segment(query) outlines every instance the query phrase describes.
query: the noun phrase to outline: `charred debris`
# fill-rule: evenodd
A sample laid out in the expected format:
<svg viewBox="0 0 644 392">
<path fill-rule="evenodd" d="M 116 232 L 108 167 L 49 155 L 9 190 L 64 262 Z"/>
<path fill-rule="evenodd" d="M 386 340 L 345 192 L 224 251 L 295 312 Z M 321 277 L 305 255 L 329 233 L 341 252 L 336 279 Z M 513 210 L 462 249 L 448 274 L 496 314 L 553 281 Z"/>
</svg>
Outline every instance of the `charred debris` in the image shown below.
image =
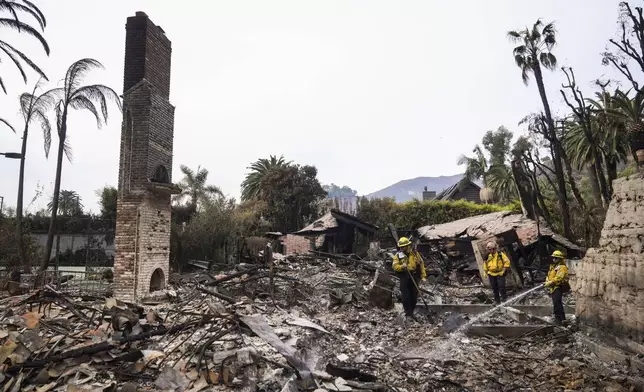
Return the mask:
<svg viewBox="0 0 644 392">
<path fill-rule="evenodd" d="M 215 273 L 195 267 L 195 272 L 171 275 L 168 289 L 154 292 L 139 304 L 121 302 L 111 296 L 109 282 L 89 294 L 75 279 L 57 279 L 36 290 L 25 280 L 12 295 L 5 291 L 0 301 L 0 384 L 3 391 L 287 391 L 457 391 L 542 390 L 629 390 L 639 384 L 627 365 L 615 362 L 609 368 L 576 339 L 576 328 L 556 328 L 549 324 L 540 294 L 532 295 L 519 305 L 480 319 L 464 333 L 454 332 L 470 318 L 490 308 L 491 301 L 477 276 L 475 243 L 494 231 L 483 220 L 466 225 L 439 225 L 418 229 L 416 237 L 437 282 L 423 294 L 431 304 L 421 309 L 422 321 L 411 323 L 402 320 L 395 275 L 389 273 L 391 249 L 375 247 L 372 240 L 363 255 L 333 253 L 340 248 L 345 251 L 351 242 L 340 238 L 346 231 L 336 216 L 336 226 L 315 233 L 325 250 L 312 249 L 301 254 L 288 254 L 288 240 L 277 253 L 275 242 L 285 241 L 287 236 L 277 235 L 253 259 Z M 524 225 L 499 229 L 497 237 L 524 259 L 525 285 L 541 271 L 540 250 L 563 241 L 551 235 L 528 237 Z M 510 215 L 496 218 L 514 222 Z"/>
</svg>

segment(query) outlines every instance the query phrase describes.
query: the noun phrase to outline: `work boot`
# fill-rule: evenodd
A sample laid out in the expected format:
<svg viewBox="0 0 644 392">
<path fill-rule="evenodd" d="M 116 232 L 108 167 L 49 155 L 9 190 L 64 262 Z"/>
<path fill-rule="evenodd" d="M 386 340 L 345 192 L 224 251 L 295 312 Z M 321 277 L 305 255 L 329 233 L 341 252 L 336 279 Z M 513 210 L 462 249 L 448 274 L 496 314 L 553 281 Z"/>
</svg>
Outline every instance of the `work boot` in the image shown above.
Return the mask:
<svg viewBox="0 0 644 392">
<path fill-rule="evenodd" d="M 554 325 L 558 326 L 562 325 L 562 320 L 560 318 L 556 317 L 555 317 L 554 321 Z"/>
</svg>

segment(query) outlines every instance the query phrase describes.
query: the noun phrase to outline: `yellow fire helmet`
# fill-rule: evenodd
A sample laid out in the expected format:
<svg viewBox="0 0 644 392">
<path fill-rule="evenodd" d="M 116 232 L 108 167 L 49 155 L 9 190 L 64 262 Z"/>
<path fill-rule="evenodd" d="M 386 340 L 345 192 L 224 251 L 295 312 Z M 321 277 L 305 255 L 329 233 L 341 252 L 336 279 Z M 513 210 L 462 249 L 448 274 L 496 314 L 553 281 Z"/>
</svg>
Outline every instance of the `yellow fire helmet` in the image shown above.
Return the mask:
<svg viewBox="0 0 644 392">
<path fill-rule="evenodd" d="M 565 258 L 563 253 L 561 251 L 557 250 L 555 250 L 552 255 L 552 257 L 557 258 L 563 259 Z"/>
<path fill-rule="evenodd" d="M 410 240 L 406 237 L 401 237 L 398 242 L 398 247 L 401 248 L 408 246 L 409 246 L 412 244 Z"/>
</svg>

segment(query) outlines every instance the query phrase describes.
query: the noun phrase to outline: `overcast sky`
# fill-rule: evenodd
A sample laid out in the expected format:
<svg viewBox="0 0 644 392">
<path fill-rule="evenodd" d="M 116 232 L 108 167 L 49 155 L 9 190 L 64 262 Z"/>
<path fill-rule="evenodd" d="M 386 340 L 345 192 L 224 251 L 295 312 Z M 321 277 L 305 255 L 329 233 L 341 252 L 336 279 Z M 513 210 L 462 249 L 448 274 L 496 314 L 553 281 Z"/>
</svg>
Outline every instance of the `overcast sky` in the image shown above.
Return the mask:
<svg viewBox="0 0 644 392">
<path fill-rule="evenodd" d="M 487 130 L 504 125 L 517 134 L 523 131 L 516 125 L 527 113 L 542 110 L 535 84 L 523 85 L 505 32 L 530 25 L 538 18 L 557 23 L 559 43 L 554 52 L 562 65 L 575 67 L 580 85 L 589 91 L 595 78 L 615 74 L 601 63 L 600 54 L 617 31 L 618 0 L 544 0 L 537 2 L 509 0 L 414 1 L 338 0 L 177 1 L 156 0 L 61 0 L 37 1 L 48 20 L 45 36 L 51 47 L 51 57 L 44 56 L 35 39 L 15 35 L 0 27 L 3 38 L 30 55 L 48 75 L 52 86 L 58 84 L 70 63 L 87 56 L 101 61 L 107 69 L 95 72 L 87 81 L 105 83 L 121 93 L 126 18 L 141 10 L 165 30 L 173 45 L 171 100 L 176 107 L 174 151 L 174 182 L 180 181 L 178 165 L 203 166 L 210 171 L 209 181 L 236 198 L 248 164 L 259 158 L 282 154 L 297 163 L 316 165 L 321 182 L 348 185 L 364 195 L 406 178 L 455 174 L 463 170 L 455 164 L 460 154 L 469 152 Z M 73 162 L 64 161 L 62 189 L 77 190 L 86 206 L 97 212 L 95 189 L 117 183 L 121 115 L 114 105 L 108 126 L 98 131 L 90 114 L 74 111 L 69 118 L 69 136 L 74 152 Z M 29 204 L 39 183 L 45 192 L 29 211 L 45 205 L 53 192 L 55 144 L 49 161 L 44 156 L 39 126 L 29 136 L 24 205 Z M 0 116 L 23 128 L 18 113 L 18 94 L 31 89 L 38 77 L 31 71 L 28 85 L 23 85 L 18 72 L 6 57 L 1 57 L 0 70 L 10 93 L 0 96 Z M 0 158 L 0 194 L 8 205 L 15 206 L 19 161 Z M 546 74 L 548 92 L 555 111 L 563 114 L 564 106 L 558 91 L 563 75 L 559 72 Z M 20 150 L 20 137 L 0 127 L 0 152 Z"/>
</svg>

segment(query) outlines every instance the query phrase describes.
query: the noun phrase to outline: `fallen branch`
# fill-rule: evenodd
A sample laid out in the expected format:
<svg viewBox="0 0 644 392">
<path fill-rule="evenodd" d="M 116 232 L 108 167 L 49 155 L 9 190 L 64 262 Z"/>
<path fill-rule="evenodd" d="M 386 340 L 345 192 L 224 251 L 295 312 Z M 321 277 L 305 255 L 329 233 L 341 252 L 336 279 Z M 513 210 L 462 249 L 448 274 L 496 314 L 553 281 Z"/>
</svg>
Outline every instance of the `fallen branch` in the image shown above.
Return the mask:
<svg viewBox="0 0 644 392">
<path fill-rule="evenodd" d="M 204 293 L 212 295 L 222 300 L 232 304 L 237 302 L 235 299 L 222 294 L 217 292 L 213 290 L 208 289 L 204 287 L 197 287 L 198 290 Z"/>
<path fill-rule="evenodd" d="M 219 284 L 236 278 L 244 275 L 252 273 L 262 268 L 266 268 L 264 266 L 260 265 L 261 266 L 257 266 L 249 268 L 249 269 L 233 273 L 225 276 L 226 277 L 218 278 L 215 277 L 211 274 L 209 274 L 210 277 L 214 279 L 214 281 L 207 284 L 205 285 L 210 286 L 215 286 Z"/>
</svg>

